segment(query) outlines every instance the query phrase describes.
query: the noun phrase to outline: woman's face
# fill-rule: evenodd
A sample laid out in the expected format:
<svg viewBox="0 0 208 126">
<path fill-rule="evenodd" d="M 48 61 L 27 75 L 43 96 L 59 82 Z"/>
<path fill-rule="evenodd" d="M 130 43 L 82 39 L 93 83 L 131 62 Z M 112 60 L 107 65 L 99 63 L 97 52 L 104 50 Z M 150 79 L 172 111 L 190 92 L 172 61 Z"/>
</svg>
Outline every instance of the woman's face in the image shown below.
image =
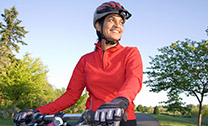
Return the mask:
<svg viewBox="0 0 208 126">
<path fill-rule="evenodd" d="M 124 22 L 120 15 L 116 14 L 112 14 L 108 15 L 104 20 L 103 27 L 103 34 L 107 40 L 112 41 L 116 41 L 120 39 L 122 35 L 123 31 L 123 26 Z"/>
</svg>

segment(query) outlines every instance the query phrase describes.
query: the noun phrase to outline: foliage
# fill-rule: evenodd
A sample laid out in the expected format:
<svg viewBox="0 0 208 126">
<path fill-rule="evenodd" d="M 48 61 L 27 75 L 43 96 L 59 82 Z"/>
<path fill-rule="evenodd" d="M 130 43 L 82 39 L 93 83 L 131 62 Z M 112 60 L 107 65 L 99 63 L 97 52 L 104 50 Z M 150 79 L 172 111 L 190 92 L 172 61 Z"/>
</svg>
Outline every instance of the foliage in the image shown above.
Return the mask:
<svg viewBox="0 0 208 126">
<path fill-rule="evenodd" d="M 172 109 L 168 109 L 169 105 L 163 106 L 157 106 L 161 114 L 162 113 L 167 113 L 173 115 L 181 115 L 189 117 L 192 116 L 197 116 L 199 112 L 198 108 L 199 107 L 192 104 L 188 104 L 190 105 L 182 106 L 183 107 L 179 110 L 180 109 L 176 108 L 178 110 L 174 111 L 170 110 Z M 136 111 L 143 113 L 155 113 L 153 112 L 154 110 L 154 109 L 156 106 L 154 108 L 150 106 L 151 107 L 143 106 L 140 104 L 135 108 L 135 112 Z M 202 115 L 208 117 L 208 105 L 203 105 L 202 108 Z"/>
<path fill-rule="evenodd" d="M 144 110 L 144 108 L 141 104 L 139 105 L 138 105 L 136 109 L 138 112 L 142 112 L 143 114 Z"/>
<path fill-rule="evenodd" d="M 8 48 L 13 49 L 17 52 L 19 51 L 19 46 L 15 43 L 21 43 L 23 45 L 27 45 L 23 40 L 22 42 L 22 38 L 26 36 L 24 35 L 29 32 L 27 31 L 25 31 L 24 26 L 20 26 L 20 24 L 22 21 L 17 18 L 17 17 L 19 13 L 17 12 L 15 7 L 14 6 L 10 9 L 12 10 L 5 9 L 3 14 L 0 15 L 2 16 L 4 21 L 7 24 L 0 23 L 0 33 L 1 35 L 0 42 L 7 45 Z"/>
<path fill-rule="evenodd" d="M 38 97 L 42 95 L 44 90 L 47 85 L 47 81 L 46 74 L 48 71 L 46 68 L 38 58 L 34 59 L 29 57 L 31 55 L 27 54 L 24 56 L 24 60 L 17 60 L 10 65 L 5 69 L 6 74 L 2 72 L 0 74 L 0 90 L 1 94 L 0 95 L 2 99 L 8 100 L 12 101 L 13 106 L 15 111 L 17 104 L 18 106 L 21 101 L 24 101 L 25 104 L 29 104 L 30 108 L 32 108 L 34 104 L 34 102 Z"/>
<path fill-rule="evenodd" d="M 39 59 L 35 59 L 31 58 L 29 54 L 25 55 L 23 60 L 16 59 L 12 51 L 20 52 L 19 51 L 20 48 L 18 44 L 26 45 L 28 44 L 22 40 L 25 36 L 25 34 L 29 32 L 25 30 L 24 26 L 19 26 L 22 21 L 17 18 L 18 14 L 15 7 L 12 7 L 10 10 L 6 9 L 4 10 L 4 14 L 1 14 L 4 22 L 0 22 L 0 81 L 0 113 L 10 113 L 11 105 L 13 105 L 13 111 L 17 111 L 17 109 L 35 108 L 53 101 L 62 95 L 66 90 L 65 88 L 59 89 L 54 89 L 52 85 L 47 82 L 46 74 L 48 70 L 46 66 L 45 67 Z M 77 103 L 67 110 L 71 113 L 77 112 L 80 113 L 84 112 L 86 99 L 88 96 L 87 92 L 80 97 Z"/>
<path fill-rule="evenodd" d="M 66 113 L 83 113 L 84 112 L 86 107 L 85 106 L 86 101 L 88 97 L 88 94 L 85 90 L 83 93 L 75 104 L 69 108 L 64 111 Z"/>
<path fill-rule="evenodd" d="M 154 114 L 160 115 L 158 114 L 160 114 L 160 111 L 157 105 L 156 107 L 155 105 L 154 110 Z"/>
<path fill-rule="evenodd" d="M 208 117 L 208 105 L 203 105 L 202 108 L 202 115 Z M 192 106 L 191 111 L 191 115 L 198 115 L 199 111 L 197 106 Z"/>
<path fill-rule="evenodd" d="M 202 115 L 208 117 L 208 105 L 203 105 L 202 108 Z"/>
<path fill-rule="evenodd" d="M 187 41 L 178 41 L 169 46 L 164 47 L 158 50 L 161 54 L 155 56 L 155 58 L 151 57 L 150 67 L 146 68 L 150 71 L 148 71 L 144 73 L 149 75 L 148 76 L 149 80 L 148 80 L 143 83 L 148 84 L 148 86 L 152 88 L 151 89 L 150 91 L 157 92 L 163 91 L 167 91 L 170 96 L 170 98 L 178 95 L 178 97 L 180 93 L 184 93 L 188 96 L 190 95 L 196 97 L 199 103 L 199 122 L 200 124 L 201 114 L 201 110 L 203 99 L 208 93 L 208 41 L 204 40 L 200 42 L 192 41 L 188 39 L 185 40 Z"/>
<path fill-rule="evenodd" d="M 182 102 L 182 98 L 179 97 L 179 94 L 170 94 L 172 93 L 168 94 L 168 100 L 163 102 L 161 102 L 167 104 L 167 106 L 166 107 L 168 112 L 176 113 L 177 112 L 185 112 L 185 108 L 183 106 L 185 103 Z"/>
<path fill-rule="evenodd" d="M 22 21 L 17 18 L 18 14 L 15 7 L 14 6 L 10 9 L 12 10 L 5 9 L 3 14 L 0 15 L 3 17 L 3 21 L 6 23 L 0 22 L 0 67 L 1 69 L 8 65 L 14 57 L 12 50 L 14 50 L 17 52 L 19 52 L 19 48 L 20 49 L 18 45 L 19 43 L 23 45 L 27 45 L 27 43 L 22 40 L 26 33 L 28 33 L 29 32 L 25 30 L 24 26 L 20 26 L 20 24 Z"/>
<path fill-rule="evenodd" d="M 141 104 L 136 107 L 136 111 L 143 113 L 153 113 L 153 111 L 154 111 L 152 107 L 142 106 Z"/>
<path fill-rule="evenodd" d="M 150 62 L 151 67 L 148 67 L 148 69 L 151 70 L 144 73 L 148 74 L 149 80 L 145 81 L 146 84 L 151 87 L 151 91 L 155 92 L 159 92 L 163 90 L 167 91 L 172 94 L 181 93 L 185 91 L 187 92 L 186 95 L 197 96 L 200 101 L 198 94 L 202 94 L 203 92 L 206 97 L 208 92 L 208 85 L 207 87 L 208 78 L 207 80 L 208 74 L 208 41 L 197 42 L 186 39 L 186 41 L 178 41 L 170 46 L 167 46 L 163 48 L 157 50 L 161 52 L 161 54 L 160 55 L 156 55 L 155 58 L 151 57 L 149 57 L 153 60 Z"/>
</svg>

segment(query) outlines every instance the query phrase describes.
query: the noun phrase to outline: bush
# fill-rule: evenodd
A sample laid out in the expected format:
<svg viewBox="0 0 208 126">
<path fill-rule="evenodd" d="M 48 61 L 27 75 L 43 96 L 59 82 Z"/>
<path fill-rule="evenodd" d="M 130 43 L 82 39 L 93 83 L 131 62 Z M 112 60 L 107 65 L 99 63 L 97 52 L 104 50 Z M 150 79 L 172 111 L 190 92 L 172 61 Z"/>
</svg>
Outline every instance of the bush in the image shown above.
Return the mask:
<svg viewBox="0 0 208 126">
<path fill-rule="evenodd" d="M 202 108 L 202 115 L 208 117 L 208 105 L 203 105 Z"/>
<path fill-rule="evenodd" d="M 154 114 L 155 114 L 159 115 L 160 113 L 158 106 L 155 106 L 154 109 Z"/>
<path fill-rule="evenodd" d="M 138 105 L 136 109 L 138 110 L 136 111 L 143 113 L 144 112 L 144 108 L 141 104 L 139 105 Z"/>
<path fill-rule="evenodd" d="M 12 109 L 6 109 L 0 108 L 0 117 L 3 118 L 7 118 L 11 117 L 12 113 Z"/>
</svg>

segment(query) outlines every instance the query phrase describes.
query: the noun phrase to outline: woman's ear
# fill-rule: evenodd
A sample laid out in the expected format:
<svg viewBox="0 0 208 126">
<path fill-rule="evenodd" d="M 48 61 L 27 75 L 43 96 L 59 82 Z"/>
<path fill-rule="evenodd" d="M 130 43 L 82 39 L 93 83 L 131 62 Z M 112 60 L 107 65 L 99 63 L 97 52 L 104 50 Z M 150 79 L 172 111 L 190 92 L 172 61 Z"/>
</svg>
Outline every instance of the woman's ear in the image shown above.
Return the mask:
<svg viewBox="0 0 208 126">
<path fill-rule="evenodd" d="M 96 30 L 100 32 L 101 30 L 101 26 L 99 22 L 96 22 L 95 26 Z"/>
</svg>

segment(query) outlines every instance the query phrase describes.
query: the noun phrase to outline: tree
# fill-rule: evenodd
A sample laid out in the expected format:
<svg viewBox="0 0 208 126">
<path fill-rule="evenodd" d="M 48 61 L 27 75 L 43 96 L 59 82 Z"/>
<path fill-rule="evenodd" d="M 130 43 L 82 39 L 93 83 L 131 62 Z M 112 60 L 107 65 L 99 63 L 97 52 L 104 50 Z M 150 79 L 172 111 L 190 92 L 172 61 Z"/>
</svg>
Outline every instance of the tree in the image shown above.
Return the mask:
<svg viewBox="0 0 208 126">
<path fill-rule="evenodd" d="M 44 90 L 48 83 L 47 82 L 46 73 L 48 72 L 47 67 L 43 65 L 39 58 L 34 59 L 29 57 L 31 55 L 27 54 L 24 56 L 24 60 L 17 60 L 10 65 L 5 69 L 6 74 L 2 72 L 0 72 L 0 90 L 1 94 L 0 95 L 2 99 L 10 100 L 12 102 L 13 106 L 13 115 L 16 110 L 16 106 L 22 101 L 26 103 L 28 103 L 32 106 L 34 101 L 40 96 L 43 94 Z"/>
<path fill-rule="evenodd" d="M 157 50 L 161 53 L 157 55 L 156 54 L 155 58 L 151 57 L 150 67 L 146 68 L 149 71 L 143 72 L 148 75 L 148 80 L 144 82 L 147 86 L 152 87 L 150 91 L 154 92 L 167 91 L 170 96 L 178 95 L 184 92 L 188 96 L 192 96 L 196 97 L 199 103 L 198 126 L 201 126 L 201 111 L 202 107 L 203 99 L 208 93 L 208 40 L 203 40 L 200 42 L 192 41 L 187 39 L 184 41 L 178 41 L 169 46 L 164 47 Z"/>
<path fill-rule="evenodd" d="M 144 107 L 140 104 L 139 104 L 136 109 L 138 110 L 136 111 L 143 113 L 144 111 Z"/>
<path fill-rule="evenodd" d="M 179 94 L 178 94 L 174 92 L 171 93 L 166 96 L 168 96 L 168 100 L 166 101 L 161 102 L 169 105 L 166 106 L 167 110 L 167 111 L 172 112 L 175 114 L 177 112 L 184 112 L 185 110 L 185 108 L 183 106 L 185 103 L 182 102 L 182 98 L 179 97 Z M 173 93 L 175 94 L 172 94 Z"/>
<path fill-rule="evenodd" d="M 28 33 L 28 31 L 25 31 L 25 30 L 24 26 L 20 26 L 20 24 L 22 21 L 17 18 L 18 14 L 15 7 L 14 6 L 10 9 L 12 10 L 5 9 L 3 14 L 0 15 L 3 17 L 3 21 L 6 23 L 0 22 L 0 68 L 4 68 L 4 66 L 9 64 L 9 62 L 14 55 L 13 56 L 12 50 L 14 50 L 17 52 L 19 52 L 20 47 L 18 45 L 19 43 L 23 45 L 27 45 L 27 43 L 22 40 L 26 33 Z"/>
</svg>

